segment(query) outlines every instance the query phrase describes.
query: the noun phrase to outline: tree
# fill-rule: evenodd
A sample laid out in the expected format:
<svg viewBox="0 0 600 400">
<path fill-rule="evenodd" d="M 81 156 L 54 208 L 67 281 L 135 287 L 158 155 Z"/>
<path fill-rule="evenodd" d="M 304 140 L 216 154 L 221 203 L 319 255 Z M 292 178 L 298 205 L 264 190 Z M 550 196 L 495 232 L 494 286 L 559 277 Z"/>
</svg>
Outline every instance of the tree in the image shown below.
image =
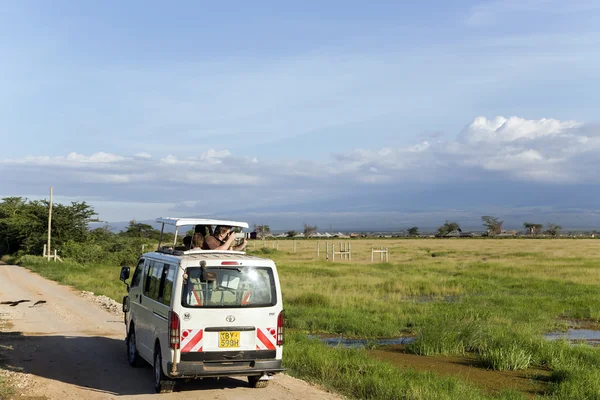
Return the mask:
<svg viewBox="0 0 600 400">
<path fill-rule="evenodd" d="M 497 217 L 489 216 L 482 216 L 481 219 L 483 222 L 483 224 L 486 228 L 489 236 L 490 235 L 491 236 L 499 234 L 503 231 L 502 230 L 503 221 L 500 221 Z"/>
<path fill-rule="evenodd" d="M 531 235 L 537 235 L 541 233 L 543 228 L 542 224 L 531 223 L 526 221 L 523 225 L 526 231 Z"/>
<path fill-rule="evenodd" d="M 550 223 L 548 223 L 547 226 L 546 233 L 549 235 L 554 237 L 558 235 L 559 231 L 563 228 L 561 226 L 556 224 Z"/>
<path fill-rule="evenodd" d="M 418 236 L 419 234 L 419 228 L 416 226 L 414 226 L 408 229 L 408 235 L 411 236 Z"/>
<path fill-rule="evenodd" d="M 304 232 L 304 237 L 307 239 L 314 235 L 318 229 L 316 225 L 315 226 L 311 226 L 307 224 L 304 224 L 304 229 L 303 234 Z"/>
<path fill-rule="evenodd" d="M 32 201 L 19 197 L 6 197 L 0 203 L 0 254 L 13 254 L 19 252 L 35 255 L 41 255 L 43 247 L 47 240 L 48 213 L 49 201 Z M 96 214 L 91 206 L 84 202 L 72 202 L 71 205 L 53 204 L 53 210 L 51 232 L 53 248 L 59 248 L 65 243 L 70 241 L 79 242 L 84 242 L 91 236 L 87 225 L 98 220 L 94 218 Z"/>
<path fill-rule="evenodd" d="M 449 233 L 457 230 L 460 232 L 461 230 L 459 224 L 455 222 L 451 222 L 447 221 L 443 225 L 438 228 L 437 235 L 440 236 L 445 236 Z"/>
<path fill-rule="evenodd" d="M 287 232 L 287 236 L 291 238 L 295 237 L 297 235 L 297 231 L 293 230 L 291 230 Z"/>
<path fill-rule="evenodd" d="M 269 225 L 260 225 L 254 224 L 254 231 L 256 232 L 258 240 L 259 239 L 263 239 L 270 234 L 270 229 Z"/>
<path fill-rule="evenodd" d="M 96 228 L 92 230 L 91 229 L 89 233 L 90 235 L 90 239 L 94 241 L 107 241 L 112 239 L 113 233 L 112 233 L 109 225 L 105 224 L 104 226 Z"/>
<path fill-rule="evenodd" d="M 120 234 L 124 236 L 140 238 L 148 238 L 158 240 L 160 236 L 160 231 L 152 227 L 151 225 L 142 223 L 138 223 L 134 220 L 131 220 L 128 226 L 125 231 L 121 231 Z"/>
</svg>

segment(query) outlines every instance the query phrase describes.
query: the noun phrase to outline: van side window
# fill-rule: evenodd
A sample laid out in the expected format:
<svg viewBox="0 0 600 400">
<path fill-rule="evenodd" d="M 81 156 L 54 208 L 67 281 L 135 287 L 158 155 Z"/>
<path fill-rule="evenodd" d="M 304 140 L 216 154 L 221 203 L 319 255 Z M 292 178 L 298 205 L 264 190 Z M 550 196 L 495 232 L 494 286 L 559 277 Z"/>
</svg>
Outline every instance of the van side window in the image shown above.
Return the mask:
<svg viewBox="0 0 600 400">
<path fill-rule="evenodd" d="M 150 298 L 149 294 L 150 286 L 151 284 L 152 272 L 154 265 L 154 261 L 150 260 L 149 259 L 146 263 L 144 270 L 144 277 L 145 281 L 144 286 L 144 295 Z"/>
<path fill-rule="evenodd" d="M 159 290 L 159 297 L 162 303 L 166 305 L 170 305 L 173 286 L 176 270 L 177 272 L 177 266 L 173 265 L 166 265 L 162 274 L 163 276 Z"/>
<path fill-rule="evenodd" d="M 131 282 L 131 287 L 137 287 L 139 284 L 141 280 L 142 271 L 144 267 L 144 259 L 141 259 L 138 263 Z"/>
<path fill-rule="evenodd" d="M 147 296 L 152 299 L 158 301 L 159 299 L 159 289 L 164 263 L 160 262 L 154 261 L 152 268 L 150 280 L 149 284 L 149 288 Z"/>
</svg>

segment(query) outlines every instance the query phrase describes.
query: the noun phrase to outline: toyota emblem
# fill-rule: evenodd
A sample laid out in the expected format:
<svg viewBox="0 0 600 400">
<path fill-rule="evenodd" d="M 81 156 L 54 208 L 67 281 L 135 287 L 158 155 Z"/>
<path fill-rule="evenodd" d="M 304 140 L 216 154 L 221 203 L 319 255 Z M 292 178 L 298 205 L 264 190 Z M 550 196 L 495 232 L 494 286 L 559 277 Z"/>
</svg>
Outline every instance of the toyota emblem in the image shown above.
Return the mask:
<svg viewBox="0 0 600 400">
<path fill-rule="evenodd" d="M 233 322 L 235 321 L 235 317 L 233 315 L 229 315 L 226 317 L 226 321 L 229 322 Z"/>
</svg>

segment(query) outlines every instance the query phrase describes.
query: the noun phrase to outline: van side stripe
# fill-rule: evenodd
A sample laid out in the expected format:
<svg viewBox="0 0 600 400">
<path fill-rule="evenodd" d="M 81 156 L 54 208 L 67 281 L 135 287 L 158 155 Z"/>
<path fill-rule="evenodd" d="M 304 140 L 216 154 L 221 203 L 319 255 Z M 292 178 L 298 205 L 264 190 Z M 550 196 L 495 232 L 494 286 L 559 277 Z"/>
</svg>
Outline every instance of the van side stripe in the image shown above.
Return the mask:
<svg viewBox="0 0 600 400">
<path fill-rule="evenodd" d="M 265 346 L 267 350 L 273 350 L 277 349 L 275 347 L 268 338 L 262 331 L 260 328 L 258 329 L 257 330 L 257 337 L 260 341 Z"/>
<path fill-rule="evenodd" d="M 198 344 L 202 339 L 203 335 L 203 331 L 201 330 L 184 346 L 186 347 L 182 348 L 181 352 L 190 352 L 196 344 Z"/>
</svg>

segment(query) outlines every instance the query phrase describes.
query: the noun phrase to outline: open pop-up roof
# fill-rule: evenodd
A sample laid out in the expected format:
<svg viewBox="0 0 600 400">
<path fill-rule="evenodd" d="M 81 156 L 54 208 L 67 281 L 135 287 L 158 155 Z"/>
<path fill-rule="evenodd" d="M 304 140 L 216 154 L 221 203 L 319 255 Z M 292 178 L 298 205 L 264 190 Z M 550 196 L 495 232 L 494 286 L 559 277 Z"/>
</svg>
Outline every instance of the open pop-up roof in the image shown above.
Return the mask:
<svg viewBox="0 0 600 400">
<path fill-rule="evenodd" d="M 178 227 L 182 226 L 203 225 L 208 225 L 215 226 L 219 225 L 224 226 L 228 226 L 245 228 L 249 228 L 248 222 L 241 222 L 225 220 L 208 219 L 198 218 L 182 218 L 164 217 L 160 217 L 162 218 L 157 218 L 156 222 L 161 223 L 168 225 L 172 225 Z"/>
<path fill-rule="evenodd" d="M 175 226 L 175 235 L 173 243 L 173 247 L 176 246 L 179 227 L 184 226 L 209 225 L 210 226 L 227 226 L 245 228 L 249 228 L 248 222 L 241 222 L 225 220 L 194 218 L 184 218 L 164 217 L 160 217 L 155 221 L 162 224 L 158 247 L 159 251 L 161 248 L 162 238 L 165 224 Z"/>
</svg>

